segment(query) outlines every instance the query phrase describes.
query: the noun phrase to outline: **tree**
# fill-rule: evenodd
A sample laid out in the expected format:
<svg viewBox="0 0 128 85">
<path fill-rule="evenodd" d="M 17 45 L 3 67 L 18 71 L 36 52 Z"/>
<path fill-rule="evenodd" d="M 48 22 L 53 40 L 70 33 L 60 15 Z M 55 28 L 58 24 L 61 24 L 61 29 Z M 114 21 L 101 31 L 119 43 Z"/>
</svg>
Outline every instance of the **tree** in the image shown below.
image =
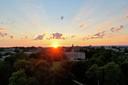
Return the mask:
<svg viewBox="0 0 128 85">
<path fill-rule="evenodd" d="M 71 67 L 71 62 L 62 61 L 60 62 L 54 62 L 52 66 L 51 71 L 52 72 L 51 77 L 52 79 L 51 84 L 48 85 L 72 85 L 73 81 L 72 83 L 71 73 L 70 72 L 71 68 L 70 65 Z"/>
<path fill-rule="evenodd" d="M 73 75 L 75 78 L 73 78 L 81 82 L 85 82 L 85 73 L 87 69 L 87 67 L 88 67 L 86 62 L 78 61 L 80 62 L 75 62 L 72 64 L 71 71 Z"/>
<path fill-rule="evenodd" d="M 11 77 L 9 79 L 9 85 L 27 85 L 28 82 L 26 81 L 28 81 L 27 76 L 23 70 L 19 70 L 19 71 L 13 73 Z"/>
<path fill-rule="evenodd" d="M 99 78 L 101 85 L 115 85 L 119 84 L 120 74 L 120 70 L 119 65 L 113 62 L 111 62 L 99 68 Z"/>
<path fill-rule="evenodd" d="M 98 73 L 98 68 L 99 68 L 97 64 L 93 64 L 86 72 L 86 75 L 84 76 L 87 76 L 87 83 L 90 85 L 96 85 L 98 80 L 98 75 L 97 77 Z"/>
<path fill-rule="evenodd" d="M 36 61 L 34 65 L 33 68 L 34 66 L 33 71 L 33 76 L 38 80 L 40 85 L 47 85 L 47 84 L 49 80 L 48 80 L 50 76 L 50 74 L 52 74 L 50 71 L 50 66 L 48 62 L 44 60 L 37 60 L 37 63 Z"/>
<path fill-rule="evenodd" d="M 128 61 L 127 60 L 125 61 L 120 65 L 121 73 L 121 81 L 120 81 L 122 85 L 128 85 Z"/>
<path fill-rule="evenodd" d="M 8 83 L 8 78 L 9 78 L 11 74 L 13 69 L 9 63 L 2 61 L 0 61 L 0 85 L 7 85 Z"/>
</svg>

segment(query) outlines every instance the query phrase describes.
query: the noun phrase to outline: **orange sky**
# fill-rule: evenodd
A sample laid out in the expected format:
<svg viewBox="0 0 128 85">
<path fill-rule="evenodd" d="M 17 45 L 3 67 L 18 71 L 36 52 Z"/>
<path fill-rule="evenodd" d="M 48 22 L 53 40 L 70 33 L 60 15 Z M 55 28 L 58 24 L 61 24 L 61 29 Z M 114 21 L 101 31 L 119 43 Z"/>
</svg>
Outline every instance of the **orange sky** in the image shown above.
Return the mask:
<svg viewBox="0 0 128 85">
<path fill-rule="evenodd" d="M 86 46 L 91 45 L 128 45 L 128 11 L 127 13 L 128 7 L 128 1 L 126 0 L 74 0 L 52 0 L 54 1 L 48 0 L 5 0 L 7 1 L 1 0 L 0 3 L 0 15 L 0 47 L 24 46 L 71 46 L 72 44 L 81 46 L 86 45 Z"/>
</svg>

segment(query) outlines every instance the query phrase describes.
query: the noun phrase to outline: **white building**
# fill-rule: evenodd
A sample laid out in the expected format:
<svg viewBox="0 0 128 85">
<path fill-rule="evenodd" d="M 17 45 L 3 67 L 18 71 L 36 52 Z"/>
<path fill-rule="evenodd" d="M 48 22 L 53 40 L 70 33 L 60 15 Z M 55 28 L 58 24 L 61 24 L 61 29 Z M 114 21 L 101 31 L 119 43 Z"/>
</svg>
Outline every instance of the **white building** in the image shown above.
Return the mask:
<svg viewBox="0 0 128 85">
<path fill-rule="evenodd" d="M 65 52 L 66 57 L 70 60 L 72 61 L 85 60 L 85 56 L 86 57 L 84 52 L 75 52 L 73 48 L 72 49 L 70 52 Z"/>
</svg>

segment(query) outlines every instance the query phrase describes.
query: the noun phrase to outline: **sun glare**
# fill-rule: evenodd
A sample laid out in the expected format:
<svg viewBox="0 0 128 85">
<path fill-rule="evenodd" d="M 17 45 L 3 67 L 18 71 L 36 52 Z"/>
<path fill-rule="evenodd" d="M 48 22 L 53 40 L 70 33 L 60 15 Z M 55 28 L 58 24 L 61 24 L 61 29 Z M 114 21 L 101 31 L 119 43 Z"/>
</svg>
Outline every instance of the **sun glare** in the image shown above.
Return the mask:
<svg viewBox="0 0 128 85">
<path fill-rule="evenodd" d="M 57 42 L 53 42 L 52 45 L 53 48 L 58 48 L 59 47 L 59 43 Z"/>
</svg>

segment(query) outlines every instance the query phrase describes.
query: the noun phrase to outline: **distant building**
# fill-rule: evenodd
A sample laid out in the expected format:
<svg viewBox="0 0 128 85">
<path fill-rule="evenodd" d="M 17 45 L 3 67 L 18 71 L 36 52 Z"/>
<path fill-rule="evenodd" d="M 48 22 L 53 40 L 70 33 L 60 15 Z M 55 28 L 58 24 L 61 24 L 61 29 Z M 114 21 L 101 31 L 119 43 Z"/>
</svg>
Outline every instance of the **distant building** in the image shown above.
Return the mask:
<svg viewBox="0 0 128 85">
<path fill-rule="evenodd" d="M 77 48 L 73 47 L 72 46 L 71 51 L 65 52 L 66 57 L 70 60 L 72 61 L 85 60 L 86 57 L 84 52 L 75 51 L 75 49 Z"/>
<path fill-rule="evenodd" d="M 40 52 L 41 52 L 41 48 L 32 48 L 34 49 L 29 49 L 26 51 L 23 52 L 27 55 L 36 54 Z"/>
</svg>

